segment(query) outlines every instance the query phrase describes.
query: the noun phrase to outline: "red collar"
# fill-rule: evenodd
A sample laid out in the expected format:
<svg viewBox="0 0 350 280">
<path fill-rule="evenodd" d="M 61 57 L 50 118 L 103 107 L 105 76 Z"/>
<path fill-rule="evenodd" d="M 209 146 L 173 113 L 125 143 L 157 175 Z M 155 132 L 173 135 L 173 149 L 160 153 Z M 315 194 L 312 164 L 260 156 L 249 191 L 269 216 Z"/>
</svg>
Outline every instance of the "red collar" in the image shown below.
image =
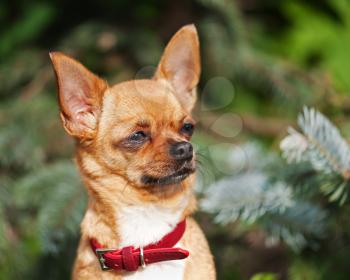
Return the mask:
<svg viewBox="0 0 350 280">
<path fill-rule="evenodd" d="M 136 271 L 140 266 L 144 267 L 148 264 L 164 261 L 183 259 L 189 257 L 189 252 L 180 248 L 172 248 L 180 240 L 184 233 L 186 228 L 186 220 L 182 220 L 171 232 L 166 235 L 159 241 L 157 243 L 148 245 L 144 247 L 136 248 L 130 246 L 119 249 L 108 249 L 104 248 L 94 239 L 90 239 L 91 246 L 98 258 L 102 270 L 108 270 L 112 269 L 119 270 Z"/>
</svg>

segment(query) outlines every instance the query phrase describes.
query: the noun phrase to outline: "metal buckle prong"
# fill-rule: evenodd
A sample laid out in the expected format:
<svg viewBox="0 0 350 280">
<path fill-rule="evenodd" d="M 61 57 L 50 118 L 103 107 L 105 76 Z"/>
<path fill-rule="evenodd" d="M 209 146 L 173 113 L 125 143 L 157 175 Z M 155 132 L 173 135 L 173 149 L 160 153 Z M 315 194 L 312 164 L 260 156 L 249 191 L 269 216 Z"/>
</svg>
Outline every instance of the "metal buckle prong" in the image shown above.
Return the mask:
<svg viewBox="0 0 350 280">
<path fill-rule="evenodd" d="M 144 258 L 144 250 L 142 246 L 140 246 L 140 262 L 143 269 L 144 267 L 145 269 L 146 265 Z"/>
<path fill-rule="evenodd" d="M 110 268 L 109 267 L 105 265 L 105 261 L 104 254 L 109 252 L 116 251 L 116 249 L 107 249 L 101 248 L 103 249 L 99 248 L 101 249 L 96 249 L 96 251 L 95 251 L 98 256 L 98 260 L 101 268 L 104 272 L 105 271 L 112 269 Z"/>
</svg>

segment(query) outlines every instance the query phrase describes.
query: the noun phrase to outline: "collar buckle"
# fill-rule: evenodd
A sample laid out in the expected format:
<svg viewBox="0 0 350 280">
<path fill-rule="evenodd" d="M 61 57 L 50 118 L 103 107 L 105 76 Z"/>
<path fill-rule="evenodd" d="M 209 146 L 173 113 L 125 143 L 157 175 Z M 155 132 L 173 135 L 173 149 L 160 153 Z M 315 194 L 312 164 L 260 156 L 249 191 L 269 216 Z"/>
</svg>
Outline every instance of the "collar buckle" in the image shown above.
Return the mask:
<svg viewBox="0 0 350 280">
<path fill-rule="evenodd" d="M 145 260 L 144 257 L 144 249 L 141 245 L 140 248 L 140 263 L 142 268 L 145 268 L 146 266 Z"/>
<path fill-rule="evenodd" d="M 105 261 L 104 254 L 109 252 L 116 251 L 116 249 L 99 248 L 95 250 L 95 251 L 98 257 L 98 259 L 100 266 L 103 271 L 111 270 L 111 268 L 107 266 L 106 267 Z"/>
</svg>

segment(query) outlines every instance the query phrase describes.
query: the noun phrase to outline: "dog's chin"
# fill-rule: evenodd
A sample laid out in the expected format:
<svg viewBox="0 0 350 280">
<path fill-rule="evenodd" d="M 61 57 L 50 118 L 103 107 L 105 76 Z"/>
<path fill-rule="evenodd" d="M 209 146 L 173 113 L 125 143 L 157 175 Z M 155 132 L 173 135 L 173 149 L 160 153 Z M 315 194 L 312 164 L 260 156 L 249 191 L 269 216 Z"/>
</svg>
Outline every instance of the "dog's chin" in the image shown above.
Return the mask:
<svg viewBox="0 0 350 280">
<path fill-rule="evenodd" d="M 142 176 L 141 181 L 144 186 L 166 186 L 179 184 L 192 174 L 195 172 L 195 168 L 192 166 L 184 166 L 175 172 L 171 174 L 162 177 L 158 177 L 149 175 L 144 175 Z"/>
</svg>

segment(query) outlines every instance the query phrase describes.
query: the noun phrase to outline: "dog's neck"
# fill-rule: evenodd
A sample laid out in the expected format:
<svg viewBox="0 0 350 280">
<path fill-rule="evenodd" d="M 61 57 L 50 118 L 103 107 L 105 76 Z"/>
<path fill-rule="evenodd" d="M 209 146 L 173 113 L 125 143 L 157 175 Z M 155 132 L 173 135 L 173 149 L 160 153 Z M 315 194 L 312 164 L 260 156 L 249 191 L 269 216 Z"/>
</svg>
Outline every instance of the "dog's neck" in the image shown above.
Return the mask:
<svg viewBox="0 0 350 280">
<path fill-rule="evenodd" d="M 111 173 L 93 156 L 83 152 L 78 152 L 77 161 L 84 182 L 88 190 L 89 196 L 89 204 L 82 225 L 82 235 L 86 238 L 97 238 L 99 243 L 107 247 L 120 248 L 126 246 L 135 246 L 133 247 L 145 246 L 160 240 L 176 226 L 181 221 L 194 211 L 195 205 L 195 199 L 190 186 L 193 182 L 194 178 L 191 176 L 183 182 L 182 190 L 171 197 L 165 199 L 146 192 L 141 192 L 132 186 L 123 176 Z"/>
</svg>

